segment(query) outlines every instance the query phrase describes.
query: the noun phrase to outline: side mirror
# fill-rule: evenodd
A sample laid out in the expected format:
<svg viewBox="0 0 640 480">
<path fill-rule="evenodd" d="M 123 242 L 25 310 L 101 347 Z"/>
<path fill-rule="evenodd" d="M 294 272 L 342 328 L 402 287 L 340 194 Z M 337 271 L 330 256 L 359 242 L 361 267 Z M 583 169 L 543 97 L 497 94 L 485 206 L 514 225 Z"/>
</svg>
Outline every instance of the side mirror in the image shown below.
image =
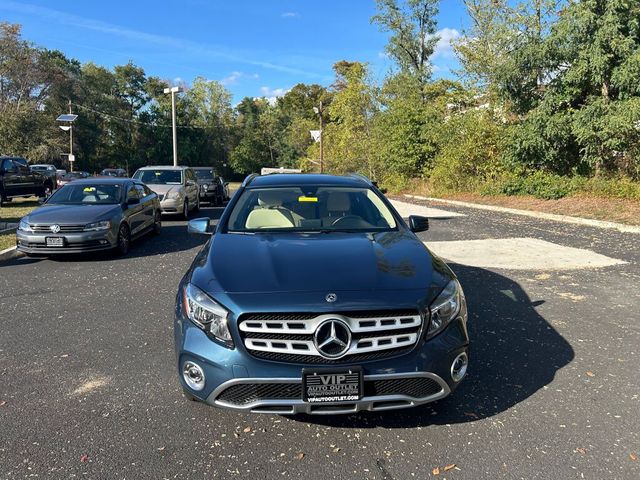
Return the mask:
<svg viewBox="0 0 640 480">
<path fill-rule="evenodd" d="M 429 222 L 428 218 L 421 216 L 415 216 L 413 215 L 409 217 L 409 226 L 411 231 L 415 233 L 429 230 Z"/>
<path fill-rule="evenodd" d="M 187 180 L 186 183 L 187 186 L 192 186 L 196 185 L 196 182 L 192 180 Z"/>
<path fill-rule="evenodd" d="M 209 231 L 210 223 L 210 219 L 205 217 L 206 218 L 198 218 L 188 221 L 188 233 L 193 234 L 208 235 L 212 235 L 212 232 Z"/>
<path fill-rule="evenodd" d="M 130 206 L 134 205 L 138 205 L 140 203 L 140 199 L 136 198 L 128 198 L 126 203 Z"/>
</svg>

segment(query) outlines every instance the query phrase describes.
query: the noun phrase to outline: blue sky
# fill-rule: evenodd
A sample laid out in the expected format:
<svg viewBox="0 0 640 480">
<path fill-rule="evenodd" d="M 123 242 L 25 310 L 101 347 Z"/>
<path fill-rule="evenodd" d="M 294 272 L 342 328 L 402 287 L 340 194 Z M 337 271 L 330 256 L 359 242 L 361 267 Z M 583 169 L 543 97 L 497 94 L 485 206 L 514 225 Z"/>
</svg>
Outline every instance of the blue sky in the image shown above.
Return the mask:
<svg viewBox="0 0 640 480">
<path fill-rule="evenodd" d="M 69 0 L 65 2 L 37 0 L 0 0 L 0 20 L 23 24 L 23 37 L 42 46 L 63 51 L 67 55 L 83 62 L 90 61 L 109 67 L 132 60 L 149 74 L 173 81 L 190 81 L 197 76 L 220 81 L 233 93 L 235 103 L 245 96 L 278 96 L 299 82 L 329 85 L 333 79 L 332 64 L 342 59 L 369 62 L 374 79 L 381 80 L 392 65 L 383 54 L 387 36 L 369 21 L 375 10 L 375 2 L 371 0 L 234 0 L 182 0 L 178 2 L 139 0 Z M 468 21 L 461 0 L 441 0 L 439 23 L 443 38 L 433 59 L 437 76 L 448 76 L 457 65 L 447 40 L 456 37 Z"/>
</svg>

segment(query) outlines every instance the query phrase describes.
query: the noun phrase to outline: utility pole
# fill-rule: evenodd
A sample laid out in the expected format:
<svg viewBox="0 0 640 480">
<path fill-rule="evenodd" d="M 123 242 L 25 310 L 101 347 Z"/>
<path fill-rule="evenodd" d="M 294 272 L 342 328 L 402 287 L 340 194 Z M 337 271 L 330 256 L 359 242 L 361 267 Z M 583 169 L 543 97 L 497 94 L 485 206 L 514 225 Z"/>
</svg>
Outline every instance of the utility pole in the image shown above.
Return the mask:
<svg viewBox="0 0 640 480">
<path fill-rule="evenodd" d="M 178 167 L 177 144 L 177 136 L 176 115 L 175 98 L 175 94 L 183 91 L 182 87 L 177 87 L 165 88 L 164 91 L 165 94 L 171 93 L 172 115 L 172 126 L 173 148 L 173 165 Z"/>
<path fill-rule="evenodd" d="M 320 173 L 323 173 L 324 156 L 323 147 L 323 129 L 324 125 L 323 118 L 323 104 L 321 100 L 318 107 L 313 107 L 314 112 L 319 115 L 320 127 L 319 144 L 320 142 Z"/>
</svg>

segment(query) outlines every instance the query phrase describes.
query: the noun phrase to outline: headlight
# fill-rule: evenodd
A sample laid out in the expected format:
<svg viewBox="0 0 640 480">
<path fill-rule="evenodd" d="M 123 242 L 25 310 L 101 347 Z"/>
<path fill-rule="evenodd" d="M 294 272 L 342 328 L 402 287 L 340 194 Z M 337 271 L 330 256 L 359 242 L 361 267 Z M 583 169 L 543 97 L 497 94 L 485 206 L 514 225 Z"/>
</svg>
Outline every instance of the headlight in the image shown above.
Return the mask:
<svg viewBox="0 0 640 480">
<path fill-rule="evenodd" d="M 228 311 L 195 286 L 191 284 L 187 284 L 184 288 L 183 295 L 183 307 L 188 318 L 196 325 L 217 339 L 228 347 L 233 347 L 233 341 L 227 324 Z"/>
<path fill-rule="evenodd" d="M 168 193 L 167 194 L 165 198 L 168 199 L 179 199 L 182 197 L 182 193 L 179 191 L 172 191 Z"/>
<path fill-rule="evenodd" d="M 24 218 L 20 220 L 19 224 L 18 229 L 25 232 L 33 232 L 33 230 L 30 226 L 28 222 L 28 221 Z"/>
<path fill-rule="evenodd" d="M 86 224 L 83 230 L 86 231 L 100 231 L 109 230 L 111 227 L 111 222 L 107 220 L 108 221 L 102 221 Z"/>
<path fill-rule="evenodd" d="M 466 317 L 466 301 L 461 287 L 458 281 L 454 279 L 450 281 L 436 299 L 432 303 L 430 307 L 430 321 L 426 337 L 431 338 L 440 332 L 455 318 L 460 314 Z"/>
<path fill-rule="evenodd" d="M 205 184 L 203 185 L 202 186 L 203 190 L 207 191 L 209 187 L 209 185 Z"/>
</svg>

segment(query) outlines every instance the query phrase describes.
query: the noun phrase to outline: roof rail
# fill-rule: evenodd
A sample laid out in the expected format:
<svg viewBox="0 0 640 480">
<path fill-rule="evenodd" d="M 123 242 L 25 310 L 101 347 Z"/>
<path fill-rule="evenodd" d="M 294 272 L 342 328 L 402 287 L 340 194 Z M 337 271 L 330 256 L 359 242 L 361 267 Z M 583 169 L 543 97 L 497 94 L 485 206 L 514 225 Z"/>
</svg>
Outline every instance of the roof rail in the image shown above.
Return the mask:
<svg viewBox="0 0 640 480">
<path fill-rule="evenodd" d="M 248 186 L 254 178 L 258 177 L 259 175 L 255 173 L 248 175 L 243 182 L 241 186 L 244 187 Z"/>
<path fill-rule="evenodd" d="M 346 175 L 353 178 L 361 179 L 359 180 L 361 180 L 368 184 L 368 185 L 372 186 L 375 184 L 369 178 L 364 175 L 363 174 L 350 172 Z"/>
</svg>

